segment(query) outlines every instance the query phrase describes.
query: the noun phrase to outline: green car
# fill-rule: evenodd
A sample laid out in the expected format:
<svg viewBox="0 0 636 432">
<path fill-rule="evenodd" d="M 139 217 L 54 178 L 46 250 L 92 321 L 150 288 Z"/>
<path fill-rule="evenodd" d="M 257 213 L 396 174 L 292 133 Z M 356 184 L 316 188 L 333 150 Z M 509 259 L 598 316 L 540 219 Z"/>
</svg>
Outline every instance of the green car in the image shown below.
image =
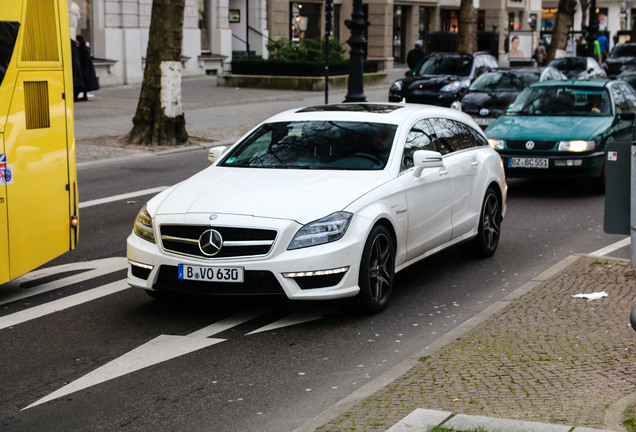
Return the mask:
<svg viewBox="0 0 636 432">
<path fill-rule="evenodd" d="M 625 142 L 630 143 L 634 140 L 636 111 L 636 91 L 625 82 L 602 79 L 583 80 L 549 81 L 536 83 L 523 90 L 509 107 L 505 115 L 501 116 L 485 130 L 491 146 L 500 154 L 508 177 L 537 177 L 542 178 L 565 177 L 587 177 L 596 178 L 599 191 L 605 191 L 605 162 L 608 143 Z"/>
</svg>

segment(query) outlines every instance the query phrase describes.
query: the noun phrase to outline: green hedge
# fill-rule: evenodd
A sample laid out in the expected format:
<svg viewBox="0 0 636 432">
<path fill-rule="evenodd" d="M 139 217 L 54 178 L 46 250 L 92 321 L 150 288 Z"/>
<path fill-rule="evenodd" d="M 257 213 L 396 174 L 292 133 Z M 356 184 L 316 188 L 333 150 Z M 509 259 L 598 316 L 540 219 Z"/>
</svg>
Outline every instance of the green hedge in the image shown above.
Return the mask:
<svg viewBox="0 0 636 432">
<path fill-rule="evenodd" d="M 325 72 L 325 67 L 324 63 L 318 62 L 301 62 L 277 61 L 258 59 L 234 59 L 232 62 L 232 74 L 243 75 L 262 75 L 285 76 L 324 76 Z M 349 75 L 349 62 L 345 61 L 331 64 L 329 64 L 329 76 Z M 380 63 L 376 60 L 366 60 L 364 63 L 364 72 L 369 73 L 374 72 L 378 72 Z"/>
</svg>

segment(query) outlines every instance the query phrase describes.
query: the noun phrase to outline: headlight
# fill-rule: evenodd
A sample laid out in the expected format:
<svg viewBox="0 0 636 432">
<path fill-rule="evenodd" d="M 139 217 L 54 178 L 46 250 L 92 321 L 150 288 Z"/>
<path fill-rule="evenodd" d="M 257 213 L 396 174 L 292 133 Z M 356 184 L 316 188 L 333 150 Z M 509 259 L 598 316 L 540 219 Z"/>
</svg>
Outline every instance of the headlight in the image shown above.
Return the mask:
<svg viewBox="0 0 636 432">
<path fill-rule="evenodd" d="M 137 216 L 134 225 L 133 232 L 138 236 L 143 239 L 148 241 L 154 243 L 155 241 L 152 218 L 148 212 L 145 205 L 140 211 Z"/>
<path fill-rule="evenodd" d="M 488 141 L 490 145 L 493 149 L 503 149 L 504 147 L 504 140 L 498 139 L 488 139 Z"/>
<path fill-rule="evenodd" d="M 560 141 L 558 146 L 558 150 L 560 151 L 581 152 L 593 150 L 595 147 L 595 141 L 590 141 L 577 140 L 573 141 Z"/>
<path fill-rule="evenodd" d="M 461 82 L 459 81 L 453 81 L 440 89 L 441 92 L 455 92 L 459 90 L 461 86 Z"/>
<path fill-rule="evenodd" d="M 336 212 L 326 217 L 310 223 L 302 227 L 296 234 L 294 238 L 289 245 L 288 250 L 303 248 L 332 242 L 338 240 L 344 236 L 348 227 L 353 214 L 346 212 Z"/>
<path fill-rule="evenodd" d="M 457 110 L 462 111 L 462 107 L 461 102 L 457 101 L 453 101 L 450 107 L 452 109 L 453 109 Z"/>
<path fill-rule="evenodd" d="M 393 83 L 391 87 L 391 90 L 398 91 L 398 92 L 402 90 L 403 84 L 404 83 L 400 80 L 398 80 Z"/>
</svg>

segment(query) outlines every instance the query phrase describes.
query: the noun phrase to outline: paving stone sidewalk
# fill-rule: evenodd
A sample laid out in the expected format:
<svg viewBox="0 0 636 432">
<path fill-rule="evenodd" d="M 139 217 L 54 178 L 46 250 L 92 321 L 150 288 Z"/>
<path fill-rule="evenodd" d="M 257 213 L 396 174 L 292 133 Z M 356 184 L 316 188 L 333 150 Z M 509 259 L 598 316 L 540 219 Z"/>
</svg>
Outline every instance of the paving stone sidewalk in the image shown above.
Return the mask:
<svg viewBox="0 0 636 432">
<path fill-rule="evenodd" d="M 581 256 L 558 273 L 518 298 L 509 298 L 510 304 L 474 328 L 429 355 L 421 357 L 417 365 L 382 389 L 318 429 L 322 431 L 385 431 L 416 409 L 421 408 L 473 415 L 621 431 L 622 408 L 621 401 L 629 400 L 633 405 L 636 388 L 636 333 L 629 325 L 629 314 L 636 301 L 636 272 L 627 261 Z M 592 301 L 571 296 L 605 291 L 608 296 Z"/>
</svg>

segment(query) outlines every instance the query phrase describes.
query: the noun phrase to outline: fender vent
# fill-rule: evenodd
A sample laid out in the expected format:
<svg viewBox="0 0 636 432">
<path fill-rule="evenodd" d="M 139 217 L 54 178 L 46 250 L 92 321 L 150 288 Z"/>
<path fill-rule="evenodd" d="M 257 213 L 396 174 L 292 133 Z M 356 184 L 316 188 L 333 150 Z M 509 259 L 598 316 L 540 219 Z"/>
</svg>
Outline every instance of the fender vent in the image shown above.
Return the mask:
<svg viewBox="0 0 636 432">
<path fill-rule="evenodd" d="M 56 29 L 56 24 L 57 18 L 55 13 L 54 0 L 30 0 L 27 4 L 26 17 L 24 25 L 24 41 L 22 55 L 22 61 L 28 62 L 35 61 L 59 61 L 58 40 Z"/>
<path fill-rule="evenodd" d="M 25 109 L 25 121 L 27 129 L 31 129 L 50 128 L 49 98 L 48 97 L 48 83 L 45 81 L 24 81 Z"/>
</svg>

